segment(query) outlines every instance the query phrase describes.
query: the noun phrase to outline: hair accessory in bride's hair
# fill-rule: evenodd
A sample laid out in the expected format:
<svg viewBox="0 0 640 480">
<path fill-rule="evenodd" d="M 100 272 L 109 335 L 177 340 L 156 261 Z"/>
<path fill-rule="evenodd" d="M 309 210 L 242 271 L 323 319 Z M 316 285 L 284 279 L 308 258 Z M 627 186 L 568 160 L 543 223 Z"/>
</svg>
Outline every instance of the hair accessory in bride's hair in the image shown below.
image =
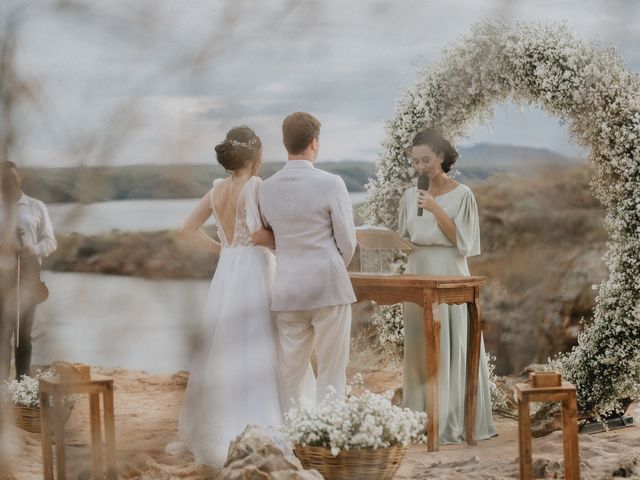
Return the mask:
<svg viewBox="0 0 640 480">
<path fill-rule="evenodd" d="M 249 140 L 245 142 L 243 142 L 233 139 L 229 140 L 228 139 L 229 144 L 233 146 L 233 147 L 246 148 L 251 148 L 257 144 L 257 141 L 254 139 Z"/>
</svg>

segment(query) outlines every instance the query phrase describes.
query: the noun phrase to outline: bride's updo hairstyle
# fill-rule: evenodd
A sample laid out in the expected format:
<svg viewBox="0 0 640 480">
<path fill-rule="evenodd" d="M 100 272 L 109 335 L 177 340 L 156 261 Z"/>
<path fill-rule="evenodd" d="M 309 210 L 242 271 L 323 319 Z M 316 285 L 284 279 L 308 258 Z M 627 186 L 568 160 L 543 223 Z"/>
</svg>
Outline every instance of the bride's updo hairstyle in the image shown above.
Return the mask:
<svg viewBox="0 0 640 480">
<path fill-rule="evenodd" d="M 432 128 L 427 128 L 417 133 L 413 140 L 412 145 L 414 147 L 423 145 L 430 147 L 433 152 L 437 155 L 443 155 L 444 159 L 442 163 L 442 168 L 445 173 L 449 172 L 451 168 L 458 158 L 459 154 L 455 148 L 436 130 Z"/>
<path fill-rule="evenodd" d="M 260 139 L 250 127 L 246 126 L 238 126 L 233 128 L 227 133 L 224 141 L 215 146 L 215 150 L 217 160 L 224 169 L 228 171 L 234 171 L 253 164 L 257 166 L 260 153 L 262 146 Z"/>
</svg>

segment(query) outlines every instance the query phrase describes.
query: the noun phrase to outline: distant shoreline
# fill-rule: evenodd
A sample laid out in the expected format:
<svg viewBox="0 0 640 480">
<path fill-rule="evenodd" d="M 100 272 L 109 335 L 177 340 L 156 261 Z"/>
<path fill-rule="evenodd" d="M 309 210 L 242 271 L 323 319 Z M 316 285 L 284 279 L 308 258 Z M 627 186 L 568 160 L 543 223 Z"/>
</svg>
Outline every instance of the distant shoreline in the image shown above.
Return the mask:
<svg viewBox="0 0 640 480">
<path fill-rule="evenodd" d="M 165 230 L 178 229 L 191 210 L 196 205 L 201 197 L 182 199 L 149 199 L 115 200 L 85 204 L 77 203 L 51 203 L 47 205 L 49 213 L 57 235 L 67 235 L 75 233 L 86 235 L 108 235 L 114 231 L 129 232 L 155 232 Z M 355 209 L 365 201 L 368 195 L 366 192 L 351 192 L 350 196 Z M 211 217 L 206 225 L 214 225 L 215 221 Z"/>
<path fill-rule="evenodd" d="M 20 169 L 24 178 L 23 187 L 26 193 L 47 203 L 91 203 L 121 200 L 148 199 L 174 199 L 199 198 L 208 191 L 213 180 L 228 175 L 222 167 L 212 162 L 211 164 L 167 165 L 145 164 L 114 166 L 92 166 L 45 168 L 25 167 Z M 545 149 L 505 145 L 479 144 L 472 147 L 463 147 L 459 149 L 461 156 L 454 168 L 460 172 L 458 179 L 464 182 L 484 180 L 494 174 L 508 172 L 530 172 L 550 166 L 576 167 L 584 162 Z M 363 192 L 367 183 L 375 176 L 375 163 L 361 160 L 326 161 L 319 160 L 317 167 L 342 177 L 349 192 Z M 284 162 L 263 162 L 260 175 L 266 179 L 281 168 Z M 399 160 L 409 166 L 408 158 Z"/>
<path fill-rule="evenodd" d="M 22 168 L 21 172 L 23 177 L 23 190 L 28 194 L 48 204 L 75 203 L 82 204 L 124 200 L 162 200 L 200 198 L 210 189 L 214 179 L 226 177 L 228 173 L 219 165 L 141 165 L 114 167 Z M 350 192 L 363 192 L 367 183 L 375 176 L 375 165 L 369 162 L 324 162 L 319 165 L 322 169 L 341 176 Z M 267 178 L 280 169 L 284 162 L 263 163 L 260 174 L 263 178 Z"/>
</svg>

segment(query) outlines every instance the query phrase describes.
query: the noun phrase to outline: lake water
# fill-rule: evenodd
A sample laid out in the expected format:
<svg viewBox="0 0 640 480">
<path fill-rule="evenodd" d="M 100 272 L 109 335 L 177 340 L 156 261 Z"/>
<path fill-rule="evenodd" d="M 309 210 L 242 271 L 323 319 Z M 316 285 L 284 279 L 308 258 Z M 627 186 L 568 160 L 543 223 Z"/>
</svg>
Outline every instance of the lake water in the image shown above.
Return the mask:
<svg viewBox="0 0 640 480">
<path fill-rule="evenodd" d="M 130 200 L 95 203 L 85 205 L 76 203 L 58 204 L 49 204 L 48 209 L 51 217 L 55 232 L 66 234 L 75 232 L 86 235 L 96 235 L 108 233 L 115 229 L 123 231 L 153 231 L 179 228 L 191 210 L 200 199 L 171 199 L 169 200 Z M 367 197 L 367 192 L 354 192 L 350 194 L 353 205 L 363 204 Z"/>
<path fill-rule="evenodd" d="M 203 320 L 204 305 L 210 281 L 196 280 L 149 280 L 130 277 L 76 273 L 56 273 L 45 271 L 42 276 L 50 291 L 49 299 L 37 307 L 33 333 L 33 365 L 52 363 L 55 359 L 111 367 L 124 367 L 158 373 L 165 373 L 188 369 L 194 333 Z"/>
<path fill-rule="evenodd" d="M 203 322 L 203 311 L 209 285 L 209 280 L 151 280 L 121 276 L 75 273 L 61 273 L 45 271 L 42 276 L 50 291 L 49 299 L 37 307 L 33 335 L 33 364 L 49 364 L 56 359 L 112 367 L 122 367 L 158 373 L 165 373 L 188 369 L 196 327 Z M 59 234 L 75 232 L 87 235 L 108 233 L 114 229 L 125 231 L 152 231 L 178 228 L 199 199 L 145 200 L 114 201 L 84 205 L 76 204 L 56 204 L 48 205 L 55 231 Z M 351 193 L 352 202 L 357 205 L 366 199 L 366 192 Z"/>
</svg>

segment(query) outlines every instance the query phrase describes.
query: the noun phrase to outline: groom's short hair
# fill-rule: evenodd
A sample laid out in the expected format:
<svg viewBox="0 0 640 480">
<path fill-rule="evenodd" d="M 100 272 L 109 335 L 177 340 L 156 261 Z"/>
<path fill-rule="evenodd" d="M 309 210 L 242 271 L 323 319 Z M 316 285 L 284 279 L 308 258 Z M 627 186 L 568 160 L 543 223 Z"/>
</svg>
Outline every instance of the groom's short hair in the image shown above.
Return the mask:
<svg viewBox="0 0 640 480">
<path fill-rule="evenodd" d="M 310 114 L 305 112 L 296 112 L 287 116 L 284 120 L 282 125 L 283 139 L 284 146 L 289 154 L 294 155 L 299 154 L 306 150 L 313 140 L 319 138 L 321 124 L 317 118 Z"/>
</svg>

